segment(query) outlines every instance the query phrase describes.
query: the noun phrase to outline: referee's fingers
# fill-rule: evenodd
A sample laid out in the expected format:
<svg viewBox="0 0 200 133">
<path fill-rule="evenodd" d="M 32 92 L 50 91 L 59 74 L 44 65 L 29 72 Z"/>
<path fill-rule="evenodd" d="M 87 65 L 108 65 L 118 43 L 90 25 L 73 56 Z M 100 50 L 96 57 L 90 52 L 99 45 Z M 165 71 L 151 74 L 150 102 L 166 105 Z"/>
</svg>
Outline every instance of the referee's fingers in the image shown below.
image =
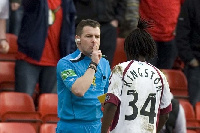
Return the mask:
<svg viewBox="0 0 200 133">
<path fill-rule="evenodd" d="M 98 51 L 98 45 L 96 44 L 94 44 L 93 49 L 93 51 Z"/>
</svg>

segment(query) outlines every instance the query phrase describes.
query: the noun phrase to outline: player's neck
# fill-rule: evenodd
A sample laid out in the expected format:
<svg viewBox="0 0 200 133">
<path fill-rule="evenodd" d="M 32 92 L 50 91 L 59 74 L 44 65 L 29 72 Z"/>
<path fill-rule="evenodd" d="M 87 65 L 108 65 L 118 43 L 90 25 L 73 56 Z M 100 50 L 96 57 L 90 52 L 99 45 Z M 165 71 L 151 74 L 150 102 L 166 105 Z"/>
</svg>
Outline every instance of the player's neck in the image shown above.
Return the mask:
<svg viewBox="0 0 200 133">
<path fill-rule="evenodd" d="M 145 62 L 145 57 L 141 56 L 139 56 L 138 61 Z"/>
</svg>

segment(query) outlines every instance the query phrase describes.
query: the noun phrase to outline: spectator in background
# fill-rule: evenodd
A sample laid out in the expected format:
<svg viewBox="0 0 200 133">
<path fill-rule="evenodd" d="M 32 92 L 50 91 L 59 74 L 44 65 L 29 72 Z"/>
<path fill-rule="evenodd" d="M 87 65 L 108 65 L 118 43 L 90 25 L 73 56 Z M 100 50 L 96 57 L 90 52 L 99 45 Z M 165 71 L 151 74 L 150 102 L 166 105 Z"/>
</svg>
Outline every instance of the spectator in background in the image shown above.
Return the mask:
<svg viewBox="0 0 200 133">
<path fill-rule="evenodd" d="M 19 3 L 15 2 L 16 3 L 12 2 L 10 5 L 10 7 L 9 20 L 7 22 L 8 26 L 7 27 L 7 32 L 9 33 L 16 34 L 14 35 L 18 36 L 20 29 L 21 24 L 21 20 L 23 16 L 23 8 Z M 18 0 L 14 0 L 12 1 L 16 1 Z"/>
<path fill-rule="evenodd" d="M 180 15 L 178 20 L 177 29 L 176 41 L 180 58 L 183 60 L 185 65 L 184 70 L 188 83 L 189 102 L 195 107 L 195 104 L 199 101 L 200 101 L 200 63 L 200 24 L 200 11 L 199 9 L 200 5 L 200 1 L 198 0 L 185 0 L 185 1 L 182 7 Z"/>
<path fill-rule="evenodd" d="M 58 62 L 57 69 L 58 91 L 58 116 L 60 120 L 57 125 L 56 133 L 100 133 L 101 129 L 101 119 L 102 117 L 101 104 L 98 100 L 97 97 L 107 92 L 109 82 L 108 81 L 110 74 L 110 69 L 109 62 L 104 58 L 102 58 L 101 50 L 99 50 L 100 42 L 100 24 L 96 21 L 90 19 L 86 19 L 81 21 L 77 26 L 75 39 L 77 43 L 77 50 L 71 54 L 63 58 Z"/>
<path fill-rule="evenodd" d="M 11 0 L 11 5 L 10 3 L 11 7 L 11 10 L 14 11 L 18 10 L 21 4 L 20 5 L 21 1 L 22 0 Z"/>
<path fill-rule="evenodd" d="M 122 38 L 123 38 L 127 37 L 130 32 L 136 28 L 137 28 L 137 25 L 139 17 L 139 0 L 126 0 L 126 4 L 125 19 L 119 27 L 119 34 L 118 36 Z"/>
<path fill-rule="evenodd" d="M 152 0 L 141 0 L 140 3 L 139 12 L 141 17 L 149 21 L 153 21 L 154 23 L 154 27 L 150 29 L 148 29 L 148 31 L 156 42 L 157 46 L 157 56 L 151 61 L 150 62 L 158 68 L 161 69 L 171 69 L 177 56 L 177 47 L 174 39 L 175 37 L 175 32 L 177 21 L 181 6 L 181 3 L 183 3 L 183 0 L 171 0 L 173 1 L 165 0 L 156 0 L 158 1 Z"/>
<path fill-rule="evenodd" d="M 98 21 L 101 25 L 101 43 L 100 48 L 103 54 L 107 56 L 106 59 L 108 59 L 111 67 L 114 54 L 116 48 L 117 34 L 117 29 L 119 25 L 124 19 L 125 12 L 126 2 L 125 0 L 74 0 L 75 5 L 77 12 L 76 25 L 83 19 L 92 19 Z"/>
<path fill-rule="evenodd" d="M 56 67 L 57 63 L 60 58 L 69 54 L 75 50 L 75 44 L 74 40 L 75 32 L 75 8 L 72 0 L 23 0 L 22 5 L 24 9 L 20 32 L 18 38 L 18 50 L 16 63 L 15 70 L 15 88 L 16 92 L 22 92 L 27 93 L 32 96 L 35 88 L 36 84 L 39 83 L 40 94 L 43 93 L 51 93 L 53 90 L 56 94 L 56 87 L 57 83 L 56 76 Z"/>
<path fill-rule="evenodd" d="M 0 3 L 0 53 L 7 53 L 9 50 L 9 45 L 6 39 L 6 19 L 8 19 L 9 15 L 9 0 L 1 0 Z M 19 6 L 21 1 L 19 0 L 11 0 L 11 4 L 12 10 L 14 10 L 18 9 Z"/>
</svg>

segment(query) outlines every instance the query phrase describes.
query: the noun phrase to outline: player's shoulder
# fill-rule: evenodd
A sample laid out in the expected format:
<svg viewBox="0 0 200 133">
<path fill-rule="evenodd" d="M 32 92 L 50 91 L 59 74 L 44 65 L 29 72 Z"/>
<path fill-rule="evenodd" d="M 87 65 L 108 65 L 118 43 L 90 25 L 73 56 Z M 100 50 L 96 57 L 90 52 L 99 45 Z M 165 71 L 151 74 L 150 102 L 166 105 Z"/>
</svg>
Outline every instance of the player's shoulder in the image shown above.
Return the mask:
<svg viewBox="0 0 200 133">
<path fill-rule="evenodd" d="M 165 75 L 162 71 L 162 69 L 160 69 L 150 64 L 153 68 L 155 71 L 156 69 L 156 71 L 163 80 L 165 82 L 167 82 L 166 76 Z"/>
<path fill-rule="evenodd" d="M 158 72 L 158 74 L 159 72 L 162 78 L 166 78 L 164 73 L 163 73 L 161 69 L 156 68 Z"/>
<path fill-rule="evenodd" d="M 116 65 L 114 67 L 112 70 L 112 73 L 118 73 L 122 74 L 123 72 L 130 62 L 131 61 L 125 61 L 127 62 L 123 62 Z"/>
</svg>

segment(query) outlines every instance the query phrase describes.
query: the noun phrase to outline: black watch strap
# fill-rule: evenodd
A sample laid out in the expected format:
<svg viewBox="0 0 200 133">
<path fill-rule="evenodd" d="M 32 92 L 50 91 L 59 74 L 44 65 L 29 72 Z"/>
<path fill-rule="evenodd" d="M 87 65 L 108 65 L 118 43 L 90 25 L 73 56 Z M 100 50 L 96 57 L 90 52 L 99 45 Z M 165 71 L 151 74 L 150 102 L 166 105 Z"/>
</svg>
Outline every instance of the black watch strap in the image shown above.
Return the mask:
<svg viewBox="0 0 200 133">
<path fill-rule="evenodd" d="M 97 72 L 97 68 L 95 66 L 91 65 L 90 64 L 88 68 L 92 68 L 91 69 L 95 70 L 95 74 Z"/>
<path fill-rule="evenodd" d="M 97 63 L 96 63 L 92 61 L 89 63 L 92 64 L 96 66 L 97 68 Z"/>
</svg>

